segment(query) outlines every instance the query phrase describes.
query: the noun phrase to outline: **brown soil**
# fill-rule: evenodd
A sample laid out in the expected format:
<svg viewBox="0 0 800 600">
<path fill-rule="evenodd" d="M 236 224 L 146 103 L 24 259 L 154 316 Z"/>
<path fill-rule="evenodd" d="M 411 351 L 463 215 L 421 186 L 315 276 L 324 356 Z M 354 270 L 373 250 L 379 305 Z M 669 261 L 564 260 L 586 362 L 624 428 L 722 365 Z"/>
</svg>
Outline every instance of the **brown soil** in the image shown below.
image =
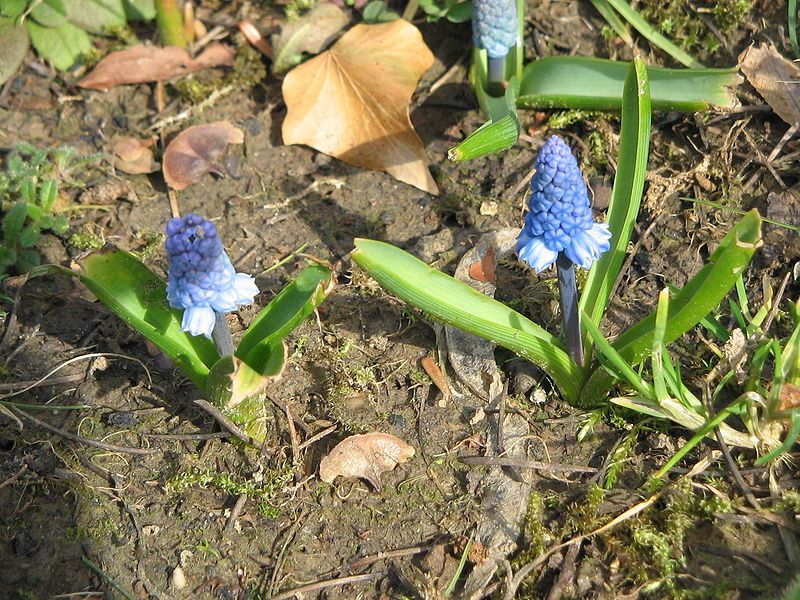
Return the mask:
<svg viewBox="0 0 800 600">
<path fill-rule="evenodd" d="M 285 113 L 276 79 L 228 95 L 193 119 L 169 128 L 166 137 L 193 123 L 227 119 L 246 131 L 246 144 L 228 151 L 232 177 L 205 179 L 180 194 L 180 207 L 215 219 L 237 269 L 258 275 L 259 305 L 239 313 L 234 336 L 305 263 L 298 258 L 268 272 L 264 270 L 306 243 L 305 252 L 335 263 L 340 284 L 318 313 L 291 336 L 289 368 L 269 393 L 289 403 L 315 433 L 334 423 L 338 430 L 308 448 L 295 472 L 284 413 L 274 411 L 268 447 L 261 453 L 222 439 L 175 441 L 157 435 L 214 433 L 215 422 L 192 403 L 199 392 L 85 290 L 63 277 L 46 277 L 6 290 L 10 298 L 0 353 L 8 382 L 35 381 L 66 360 L 98 352 L 112 355 L 74 362 L 57 373 L 64 383 L 39 386 L 13 398 L 24 403 L 88 404 L 83 411 L 35 413 L 63 431 L 121 446 L 157 449 L 147 457 L 111 452 L 64 439 L 25 421 L 23 430 L 0 414 L 0 598 L 264 598 L 309 583 L 353 574 L 372 573 L 370 580 L 331 588 L 302 597 L 353 598 L 435 598 L 447 584 L 481 513 L 472 474 L 481 470 L 458 461 L 472 435 L 484 433 L 485 423 L 469 424 L 479 405 L 444 403 L 419 366 L 420 358 L 435 355 L 436 337 L 429 323 L 352 268 L 348 256 L 356 236 L 387 240 L 449 271 L 481 233 L 519 224 L 524 193 L 512 193 L 529 173 L 537 147 L 548 133 L 542 113 L 523 113 L 525 138 L 508 152 L 457 165 L 446 161 L 446 150 L 482 123 L 465 74 L 468 27 L 439 22 L 420 27 L 437 60 L 422 83 L 412 119 L 426 146 L 442 196 L 435 198 L 382 174 L 352 167 L 304 147 L 280 145 L 280 126 Z M 704 198 L 800 225 L 794 158 L 762 164 L 788 127 L 770 112 L 764 110 L 722 115 L 655 114 L 648 191 L 637 228 L 640 246 L 621 284 L 606 328 L 610 335 L 649 312 L 665 282 L 681 286 L 700 266 L 737 217 L 731 212 L 685 202 L 684 198 Z M 22 140 L 42 147 L 68 143 L 84 153 L 106 150 L 107 139 L 122 133 L 142 134 L 156 118 L 151 87 L 120 87 L 106 93 L 81 91 L 39 69 L 26 69 L 5 88 L 0 107 L 0 143 L 9 149 Z M 754 516 L 744 509 L 704 513 L 689 530 L 671 590 L 660 588 L 654 596 L 752 598 L 779 592 L 795 571 L 775 523 L 782 517 L 794 541 L 794 512 Z M 170 212 L 162 177 L 113 175 L 107 165 L 91 174 L 84 187 L 102 191 L 124 179 L 134 193 L 102 198 L 105 209 L 73 212 L 72 232 L 89 232 L 142 255 L 149 266 L 162 274 L 166 263 L 160 236 Z M 601 523 L 641 500 L 640 485 L 680 446 L 682 431 L 659 427 L 641 435 L 615 489 L 587 516 L 589 475 L 536 472 L 533 487 L 544 502 L 543 528 L 556 533 L 567 518 Z M 577 556 L 551 560 L 522 593 L 529 597 L 631 598 L 662 575 L 625 548 L 623 534 L 585 543 Z M 375 430 L 395 434 L 418 449 L 414 460 L 384 475 L 380 494 L 361 481 L 320 482 L 315 476 L 320 458 L 348 433 Z M 529 1 L 528 41 L 547 53 L 629 57 L 631 51 L 601 37 L 602 21 L 589 4 Z M 601 423 L 580 445 L 575 438 L 582 417 L 551 394 L 545 405 L 524 404 L 552 461 L 598 467 L 627 431 Z M 537 277 L 510 262 L 500 265 L 498 297 L 555 331 L 558 313 L 551 274 Z M 767 225 L 764 246 L 746 277 L 753 306 L 761 302 L 762 278 L 774 285 L 800 261 L 797 233 Z M 576 144 L 599 200 L 613 182 L 614 164 L 591 159 L 582 140 L 596 131 L 611 156 L 616 156 L 618 121 L 614 115 L 596 115 L 560 131 Z M 753 8 L 731 37 L 731 47 L 703 57 L 709 66 L 729 66 L 752 38 L 777 40 L 787 57 L 784 7 Z M 738 508 L 747 506 L 722 462 L 717 478 L 701 478 L 703 497 L 726 494 Z M 676 355 L 690 372 L 709 357 L 695 337 L 676 343 Z M 521 392 L 531 370 L 501 351 L 499 362 Z M 68 264 L 70 250 L 62 239 L 50 236 L 41 247 L 47 261 Z M 351 572 L 352 561 L 418 545 L 435 549 L 374 562 Z M 537 528 L 530 524 L 515 567 L 530 559 Z M 769 483 L 760 471 L 747 477 L 759 497 L 769 497 Z M 784 468 L 775 481 L 781 491 L 797 482 L 796 468 Z M 238 497 L 251 492 L 234 527 L 225 528 Z M 738 93 L 745 107 L 764 103 L 746 84 Z M 431 94 L 429 86 L 458 62 L 457 75 Z M 180 562 L 187 582 L 182 590 L 170 586 L 170 575 Z M 167 85 L 168 115 L 187 107 Z M 497 201 L 497 214 L 480 214 L 483 201 Z M 799 142 L 789 141 L 780 156 L 794 157 Z M 668 58 L 654 51 L 648 61 L 669 65 Z M 230 6 L 217 19 L 234 24 Z M 74 203 L 83 189 L 64 187 Z M 786 295 L 798 298 L 796 279 Z"/>
</svg>

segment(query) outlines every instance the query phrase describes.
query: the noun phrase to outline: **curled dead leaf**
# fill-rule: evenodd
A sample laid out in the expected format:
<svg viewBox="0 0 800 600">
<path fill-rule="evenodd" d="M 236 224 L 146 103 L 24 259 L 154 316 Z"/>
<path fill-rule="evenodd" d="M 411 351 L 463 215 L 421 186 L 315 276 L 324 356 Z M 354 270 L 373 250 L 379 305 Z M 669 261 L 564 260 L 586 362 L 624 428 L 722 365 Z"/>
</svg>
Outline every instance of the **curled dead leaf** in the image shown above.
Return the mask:
<svg viewBox="0 0 800 600">
<path fill-rule="evenodd" d="M 791 61 L 782 56 L 772 44 L 767 44 L 756 47 L 752 46 L 746 49 L 739 57 L 740 67 L 747 79 L 765 100 L 777 115 L 791 126 L 800 122 L 800 98 L 797 93 L 798 84 L 800 84 L 800 68 Z"/>
<path fill-rule="evenodd" d="M 196 182 L 203 174 L 211 172 L 222 176 L 226 173 L 219 162 L 229 144 L 240 144 L 244 142 L 244 132 L 227 121 L 218 121 L 212 123 L 190 127 L 178 134 L 168 145 L 163 157 L 163 172 L 166 183 L 173 189 L 181 190 Z"/>
<path fill-rule="evenodd" d="M 231 47 L 218 43 L 212 43 L 196 58 L 192 58 L 186 49 L 175 47 L 160 47 L 140 45 L 111 53 L 101 60 L 89 74 L 78 82 L 78 86 L 89 89 L 106 90 L 117 85 L 132 84 L 166 80 L 184 75 L 210 67 L 221 66 L 234 66 L 234 52 Z"/>
<path fill-rule="evenodd" d="M 129 136 L 124 136 L 114 139 L 112 145 L 112 152 L 114 156 L 114 167 L 128 174 L 138 174 L 151 173 L 157 170 L 160 165 L 153 160 L 153 154 L 152 147 L 154 143 L 152 139 L 144 140 Z"/>
<path fill-rule="evenodd" d="M 401 439 L 393 435 L 377 432 L 354 435 L 343 440 L 333 448 L 329 454 L 321 460 L 319 472 L 321 480 L 331 484 L 339 476 L 366 479 L 376 491 L 381 491 L 380 476 L 384 471 L 390 471 L 398 464 L 404 463 L 416 454 L 414 448 Z"/>
<path fill-rule="evenodd" d="M 409 102 L 421 76 L 433 63 L 433 56 L 415 27 L 402 19 L 390 23 L 370 25 L 358 24 L 343 35 L 333 47 L 294 69 L 286 76 L 282 89 L 288 112 L 282 128 L 284 144 L 304 144 L 356 166 L 385 171 L 401 181 L 433 194 L 438 194 L 438 188 L 428 169 L 424 146 L 412 126 L 409 115 Z"/>
</svg>

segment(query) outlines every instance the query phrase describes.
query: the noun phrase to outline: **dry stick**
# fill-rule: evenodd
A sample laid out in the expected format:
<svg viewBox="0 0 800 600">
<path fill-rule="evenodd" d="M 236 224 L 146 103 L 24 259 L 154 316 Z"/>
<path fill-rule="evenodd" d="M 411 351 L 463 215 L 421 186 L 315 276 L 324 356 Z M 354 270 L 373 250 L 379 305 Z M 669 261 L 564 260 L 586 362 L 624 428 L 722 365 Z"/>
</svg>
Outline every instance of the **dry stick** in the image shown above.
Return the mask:
<svg viewBox="0 0 800 600">
<path fill-rule="evenodd" d="M 1 483 L 0 484 L 0 489 L 12 484 L 28 470 L 28 464 L 23 464 L 19 470 L 12 476 Z"/>
<path fill-rule="evenodd" d="M 261 448 L 262 444 L 240 429 L 232 422 L 218 409 L 215 406 L 203 399 L 194 400 L 194 403 L 202 408 L 214 417 L 218 423 L 234 436 L 244 442 L 256 448 Z"/>
<path fill-rule="evenodd" d="M 316 442 L 334 432 L 338 429 L 338 425 L 333 425 L 316 434 L 303 442 L 298 446 L 298 450 L 301 451 Z"/>
<path fill-rule="evenodd" d="M 286 415 L 292 449 L 293 464 L 296 468 L 300 465 L 301 459 L 299 449 L 299 444 L 292 413 L 287 403 L 285 410 L 285 415 Z M 299 470 L 295 475 L 300 475 Z"/>
<path fill-rule="evenodd" d="M 266 394 L 267 398 L 276 406 L 282 410 L 286 414 L 291 414 L 287 404 L 275 398 L 269 394 Z M 301 418 L 292 416 L 294 423 L 302 429 L 306 435 L 311 435 L 312 432 L 311 429 Z"/>
<path fill-rule="evenodd" d="M 171 215 L 174 218 L 180 218 L 180 211 L 177 198 L 177 194 L 171 187 L 168 191 L 168 195 L 170 207 Z"/>
<path fill-rule="evenodd" d="M 35 387 L 41 385 L 45 385 L 52 386 L 72 383 L 83 380 L 85 377 L 85 373 L 80 373 L 56 378 L 49 379 L 45 384 L 40 380 L 33 380 L 21 381 L 10 383 L 0 383 L 0 392 L 12 392 L 22 388 L 31 389 L 31 386 Z"/>
<path fill-rule="evenodd" d="M 134 448 L 118 446 L 98 441 L 69 433 L 38 419 L 18 408 L 13 408 L 12 411 L 40 427 L 58 435 L 66 439 L 112 452 L 123 453 L 138 455 L 151 455 L 161 452 L 156 449 Z"/>
<path fill-rule="evenodd" d="M 280 550 L 276 559 L 275 564 L 269 583 L 266 596 L 272 600 L 276 600 L 272 593 L 282 571 L 287 549 L 296 536 L 298 530 L 302 525 L 306 514 L 301 514 L 289 528 Z"/>
<path fill-rule="evenodd" d="M 435 546 L 430 544 L 428 545 L 422 545 L 382 552 L 356 560 L 348 565 L 348 569 L 352 571 L 364 568 L 382 560 L 405 557 L 414 555 L 429 551 Z"/>
<path fill-rule="evenodd" d="M 273 596 L 272 595 L 271 600 L 286 600 L 294 597 L 298 594 L 306 593 L 324 589 L 331 587 L 369 581 L 377 579 L 386 575 L 386 572 L 375 572 L 366 574 L 350 576 L 326 580 L 301 586 Z"/>
<path fill-rule="evenodd" d="M 247 494 L 243 493 L 238 498 L 231 512 L 223 531 L 223 536 L 228 536 L 233 532 L 236 520 L 239 516 L 245 505 L 248 499 Z"/>
<path fill-rule="evenodd" d="M 599 470 L 593 467 L 563 464 L 559 463 L 548 463 L 532 460 L 517 458 L 505 457 L 466 456 L 459 459 L 462 463 L 470 465 L 504 466 L 549 471 L 562 471 L 582 473 L 595 473 Z"/>
<path fill-rule="evenodd" d="M 152 439 L 156 441 L 206 441 L 211 439 L 228 438 L 231 434 L 225 430 L 224 432 L 187 434 L 144 434 L 148 439 Z"/>
</svg>

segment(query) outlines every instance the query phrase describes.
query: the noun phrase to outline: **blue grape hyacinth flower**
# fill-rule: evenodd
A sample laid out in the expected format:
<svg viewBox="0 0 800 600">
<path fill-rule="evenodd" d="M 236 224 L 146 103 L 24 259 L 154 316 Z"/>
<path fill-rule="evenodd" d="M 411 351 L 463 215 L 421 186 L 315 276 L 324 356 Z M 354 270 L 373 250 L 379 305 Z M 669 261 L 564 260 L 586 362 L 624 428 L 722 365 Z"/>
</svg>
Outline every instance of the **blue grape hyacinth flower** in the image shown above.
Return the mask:
<svg viewBox="0 0 800 600">
<path fill-rule="evenodd" d="M 517 239 L 516 250 L 519 258 L 531 266 L 538 273 L 553 264 L 561 252 L 575 264 L 587 270 L 610 247 L 611 234 L 606 223 L 598 223 L 593 221 L 587 188 L 576 160 L 567 144 L 559 137 L 554 135 L 547 140 L 537 156 L 535 163 L 536 171 L 530 185 L 529 209 L 522 229 Z"/>
<path fill-rule="evenodd" d="M 506 56 L 511 48 L 516 44 L 518 29 L 516 10 L 516 0 L 473 0 L 472 26 L 474 43 L 476 47 L 486 49 L 489 58 L 501 58 Z"/>
<path fill-rule="evenodd" d="M 252 303 L 259 291 L 252 276 L 236 272 L 224 249 L 214 224 L 199 215 L 189 214 L 181 218 L 173 218 L 168 222 L 166 230 L 167 236 L 165 244 L 169 261 L 168 273 L 167 296 L 170 307 L 184 309 L 181 329 L 192 335 L 204 335 L 210 338 L 215 325 L 216 315 L 234 311 L 239 306 Z"/>
</svg>

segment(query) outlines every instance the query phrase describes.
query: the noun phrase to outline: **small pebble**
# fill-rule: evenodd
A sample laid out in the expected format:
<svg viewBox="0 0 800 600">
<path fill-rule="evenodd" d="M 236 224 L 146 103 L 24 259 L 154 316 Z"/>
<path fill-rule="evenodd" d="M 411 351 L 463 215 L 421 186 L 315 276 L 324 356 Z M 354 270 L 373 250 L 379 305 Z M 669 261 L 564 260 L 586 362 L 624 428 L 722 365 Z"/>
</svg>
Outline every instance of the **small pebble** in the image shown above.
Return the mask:
<svg viewBox="0 0 800 600">
<path fill-rule="evenodd" d="M 129 411 L 115 411 L 117 412 L 112 412 L 106 415 L 106 422 L 109 426 L 123 428 L 130 428 L 136 426 L 138 423 L 138 419 L 136 415 Z"/>
<path fill-rule="evenodd" d="M 186 585 L 186 578 L 182 568 L 179 564 L 173 571 L 170 577 L 170 588 L 177 590 L 183 589 Z"/>
</svg>

